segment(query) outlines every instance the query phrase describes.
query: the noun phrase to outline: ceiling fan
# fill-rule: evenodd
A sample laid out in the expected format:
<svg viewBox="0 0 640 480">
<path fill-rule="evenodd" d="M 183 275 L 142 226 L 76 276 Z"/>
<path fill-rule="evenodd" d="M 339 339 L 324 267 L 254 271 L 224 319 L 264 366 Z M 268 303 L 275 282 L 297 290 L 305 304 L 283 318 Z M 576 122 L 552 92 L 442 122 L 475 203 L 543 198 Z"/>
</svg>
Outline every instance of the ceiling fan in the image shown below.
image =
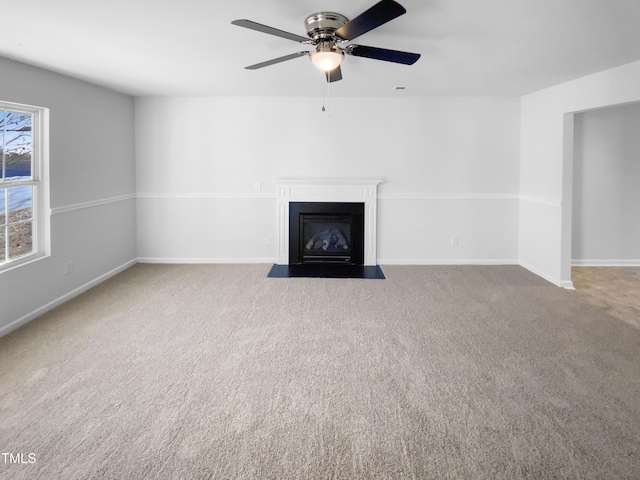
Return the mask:
<svg viewBox="0 0 640 480">
<path fill-rule="evenodd" d="M 381 0 L 363 13 L 351 20 L 338 13 L 332 12 L 320 12 L 312 14 L 305 19 L 305 25 L 307 32 L 307 38 L 245 19 L 231 21 L 232 24 L 301 43 L 314 46 L 315 50 L 307 51 L 302 51 L 245 67 L 246 69 L 253 70 L 269 66 L 303 56 L 310 56 L 314 65 L 325 72 L 327 82 L 334 82 L 342 79 L 340 64 L 345 54 L 355 56 L 409 65 L 413 64 L 420 58 L 420 54 L 406 52 L 353 44 L 343 45 L 359 36 L 376 28 L 406 13 L 406 9 L 394 0 Z"/>
</svg>

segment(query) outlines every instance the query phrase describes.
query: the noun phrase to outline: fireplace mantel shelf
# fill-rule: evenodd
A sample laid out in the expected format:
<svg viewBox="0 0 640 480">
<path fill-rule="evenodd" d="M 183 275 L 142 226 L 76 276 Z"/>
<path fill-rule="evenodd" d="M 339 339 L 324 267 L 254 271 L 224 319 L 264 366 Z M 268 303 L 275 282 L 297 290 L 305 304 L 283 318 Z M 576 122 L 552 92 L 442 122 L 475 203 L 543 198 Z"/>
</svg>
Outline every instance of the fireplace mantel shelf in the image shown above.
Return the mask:
<svg viewBox="0 0 640 480">
<path fill-rule="evenodd" d="M 289 202 L 360 202 L 365 204 L 365 228 L 364 265 L 369 266 L 377 266 L 377 244 L 376 240 L 377 226 L 377 189 L 382 180 L 367 178 L 308 178 L 284 178 L 276 180 L 277 191 L 278 215 L 278 264 L 287 265 L 289 261 Z"/>
<path fill-rule="evenodd" d="M 359 178 L 339 178 L 323 177 L 321 178 L 286 178 L 276 179 L 276 184 L 279 185 L 293 184 L 302 185 L 372 185 L 377 185 L 383 182 L 381 179 Z"/>
</svg>

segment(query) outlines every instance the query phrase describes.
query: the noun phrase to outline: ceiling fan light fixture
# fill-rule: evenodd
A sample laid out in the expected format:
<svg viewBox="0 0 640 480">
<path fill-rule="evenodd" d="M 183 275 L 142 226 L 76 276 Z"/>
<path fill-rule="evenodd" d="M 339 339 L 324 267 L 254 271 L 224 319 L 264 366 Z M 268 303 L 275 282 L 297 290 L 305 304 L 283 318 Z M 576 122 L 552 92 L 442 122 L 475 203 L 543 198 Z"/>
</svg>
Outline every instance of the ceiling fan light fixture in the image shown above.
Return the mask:
<svg viewBox="0 0 640 480">
<path fill-rule="evenodd" d="M 343 53 L 332 48 L 319 46 L 315 51 L 310 53 L 310 57 L 313 64 L 319 69 L 325 72 L 328 72 L 333 70 L 339 66 L 343 57 Z"/>
</svg>

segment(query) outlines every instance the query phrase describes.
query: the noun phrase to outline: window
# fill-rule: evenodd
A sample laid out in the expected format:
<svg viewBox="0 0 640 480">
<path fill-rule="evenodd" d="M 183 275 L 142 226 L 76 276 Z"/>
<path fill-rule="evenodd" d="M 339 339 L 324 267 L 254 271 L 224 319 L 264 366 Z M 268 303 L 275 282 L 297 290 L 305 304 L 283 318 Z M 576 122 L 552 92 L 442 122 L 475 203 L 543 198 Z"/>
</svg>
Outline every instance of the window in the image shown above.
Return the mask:
<svg viewBox="0 0 640 480">
<path fill-rule="evenodd" d="M 47 109 L 0 102 L 0 271 L 48 254 L 48 215 L 45 210 L 48 206 L 48 190 L 43 177 L 46 171 L 46 145 L 44 131 Z"/>
</svg>

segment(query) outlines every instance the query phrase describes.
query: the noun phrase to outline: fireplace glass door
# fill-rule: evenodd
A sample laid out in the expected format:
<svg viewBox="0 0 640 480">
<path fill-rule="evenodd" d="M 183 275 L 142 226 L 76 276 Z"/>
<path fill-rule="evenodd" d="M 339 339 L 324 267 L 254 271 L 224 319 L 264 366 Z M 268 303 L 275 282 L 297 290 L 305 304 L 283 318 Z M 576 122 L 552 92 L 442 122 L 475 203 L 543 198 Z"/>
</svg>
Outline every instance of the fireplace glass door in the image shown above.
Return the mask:
<svg viewBox="0 0 640 480">
<path fill-rule="evenodd" d="M 291 202 L 289 220 L 289 265 L 296 265 L 310 263 L 327 263 L 353 265 L 363 265 L 364 239 L 364 203 L 308 202 Z"/>
<path fill-rule="evenodd" d="M 316 262 L 348 263 L 352 263 L 352 231 L 353 220 L 350 216 L 338 215 L 332 215 L 302 214 L 300 225 L 302 230 L 301 234 L 303 263 Z"/>
</svg>

